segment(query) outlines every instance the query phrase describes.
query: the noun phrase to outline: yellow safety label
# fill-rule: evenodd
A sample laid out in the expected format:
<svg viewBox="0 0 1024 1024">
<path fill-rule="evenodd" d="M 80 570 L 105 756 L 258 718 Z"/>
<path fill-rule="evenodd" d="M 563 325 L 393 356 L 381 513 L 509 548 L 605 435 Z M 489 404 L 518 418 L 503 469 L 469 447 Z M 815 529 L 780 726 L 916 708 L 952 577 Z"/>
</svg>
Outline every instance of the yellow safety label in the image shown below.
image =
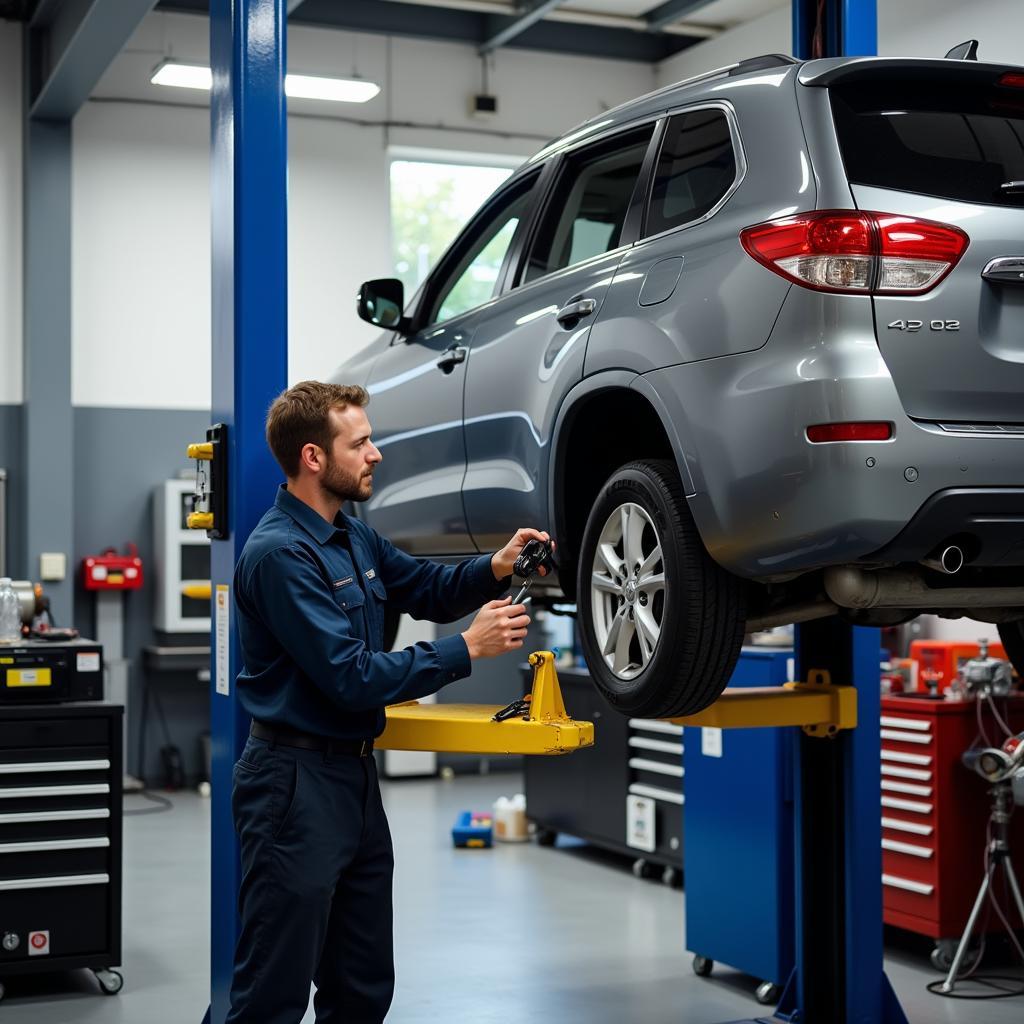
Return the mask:
<svg viewBox="0 0 1024 1024">
<path fill-rule="evenodd" d="M 6 673 L 6 684 L 8 688 L 15 687 L 46 687 L 52 685 L 51 668 L 40 668 L 38 669 L 8 669 Z"/>
<path fill-rule="evenodd" d="M 0 657 L 0 664 L 9 665 L 14 664 L 14 659 L 9 657 Z"/>
</svg>

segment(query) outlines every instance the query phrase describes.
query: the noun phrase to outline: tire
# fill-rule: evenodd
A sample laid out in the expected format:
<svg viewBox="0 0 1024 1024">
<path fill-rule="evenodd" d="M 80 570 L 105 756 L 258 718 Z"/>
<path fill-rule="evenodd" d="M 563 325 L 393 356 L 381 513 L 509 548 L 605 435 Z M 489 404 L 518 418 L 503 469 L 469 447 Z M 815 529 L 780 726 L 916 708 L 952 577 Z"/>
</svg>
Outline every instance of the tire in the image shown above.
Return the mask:
<svg viewBox="0 0 1024 1024">
<path fill-rule="evenodd" d="M 670 461 L 633 462 L 617 470 L 602 487 L 594 503 L 584 533 L 578 569 L 578 626 L 586 661 L 597 689 L 621 713 L 636 717 L 669 718 L 694 714 L 712 704 L 726 687 L 741 649 L 746 619 L 746 587 L 744 581 L 722 569 L 708 555 L 694 523 L 675 467 Z M 625 567 L 624 529 L 630 540 L 630 566 Z"/>
<path fill-rule="evenodd" d="M 1024 619 L 1012 622 L 999 624 L 997 627 L 1000 640 L 1013 667 L 1019 677 L 1024 681 Z"/>
</svg>

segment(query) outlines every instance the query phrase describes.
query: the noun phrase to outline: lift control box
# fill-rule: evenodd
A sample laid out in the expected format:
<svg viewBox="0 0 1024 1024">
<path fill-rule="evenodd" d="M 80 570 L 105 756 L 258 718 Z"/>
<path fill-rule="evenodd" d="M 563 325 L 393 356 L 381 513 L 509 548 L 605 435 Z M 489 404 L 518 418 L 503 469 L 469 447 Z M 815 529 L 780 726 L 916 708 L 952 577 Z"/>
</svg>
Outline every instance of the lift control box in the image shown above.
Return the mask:
<svg viewBox="0 0 1024 1024">
<path fill-rule="evenodd" d="M 117 554 L 114 549 L 107 549 L 102 554 L 84 557 L 82 566 L 84 588 L 91 591 L 114 590 L 136 590 L 141 588 L 143 583 L 143 568 L 141 559 L 134 544 L 130 544 L 128 555 Z"/>
</svg>

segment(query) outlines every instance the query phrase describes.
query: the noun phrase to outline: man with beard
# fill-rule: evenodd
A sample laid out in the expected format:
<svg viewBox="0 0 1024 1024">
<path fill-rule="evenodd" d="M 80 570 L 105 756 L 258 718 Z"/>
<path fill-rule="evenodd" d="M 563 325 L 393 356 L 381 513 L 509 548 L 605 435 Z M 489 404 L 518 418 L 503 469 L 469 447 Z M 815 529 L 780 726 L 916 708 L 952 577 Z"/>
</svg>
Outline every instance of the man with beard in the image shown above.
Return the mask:
<svg viewBox="0 0 1024 1024">
<path fill-rule="evenodd" d="M 448 567 L 411 558 L 357 519 L 342 514 L 344 501 L 366 501 L 373 493 L 373 472 L 383 457 L 372 442 L 364 388 L 305 381 L 283 392 L 268 410 L 267 442 L 288 479 L 244 546 L 235 571 L 234 590 L 243 668 L 237 679 L 238 698 L 253 720 L 249 739 L 234 769 L 233 815 L 241 846 L 240 937 L 236 953 L 228 1024 L 299 1024 L 306 1010 L 311 982 L 316 985 L 316 1020 L 322 1024 L 378 1024 L 385 1019 L 393 994 L 392 890 L 393 852 L 372 755 L 373 741 L 385 727 L 384 705 L 425 696 L 470 674 L 472 659 L 492 657 L 522 647 L 529 622 L 524 606 L 494 599 L 507 589 L 515 560 L 530 539 L 548 540 L 547 534 L 523 528 L 498 552 Z M 384 654 L 384 602 L 394 609 L 437 622 L 451 622 L 484 605 L 464 633 Z"/>
</svg>

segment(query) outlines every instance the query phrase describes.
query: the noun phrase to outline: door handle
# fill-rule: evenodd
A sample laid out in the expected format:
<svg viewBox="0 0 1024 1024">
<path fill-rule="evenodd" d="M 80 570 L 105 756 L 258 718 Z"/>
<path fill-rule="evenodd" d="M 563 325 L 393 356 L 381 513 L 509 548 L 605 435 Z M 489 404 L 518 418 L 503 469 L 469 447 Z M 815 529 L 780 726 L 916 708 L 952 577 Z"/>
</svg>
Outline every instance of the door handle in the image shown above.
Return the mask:
<svg viewBox="0 0 1024 1024">
<path fill-rule="evenodd" d="M 556 313 L 556 319 L 563 327 L 570 329 L 576 326 L 580 320 L 593 314 L 597 307 L 596 300 L 577 295 Z"/>
<path fill-rule="evenodd" d="M 436 365 L 444 374 L 450 374 L 457 364 L 464 362 L 468 353 L 468 349 L 463 346 L 455 346 L 444 351 L 436 363 Z"/>
</svg>

